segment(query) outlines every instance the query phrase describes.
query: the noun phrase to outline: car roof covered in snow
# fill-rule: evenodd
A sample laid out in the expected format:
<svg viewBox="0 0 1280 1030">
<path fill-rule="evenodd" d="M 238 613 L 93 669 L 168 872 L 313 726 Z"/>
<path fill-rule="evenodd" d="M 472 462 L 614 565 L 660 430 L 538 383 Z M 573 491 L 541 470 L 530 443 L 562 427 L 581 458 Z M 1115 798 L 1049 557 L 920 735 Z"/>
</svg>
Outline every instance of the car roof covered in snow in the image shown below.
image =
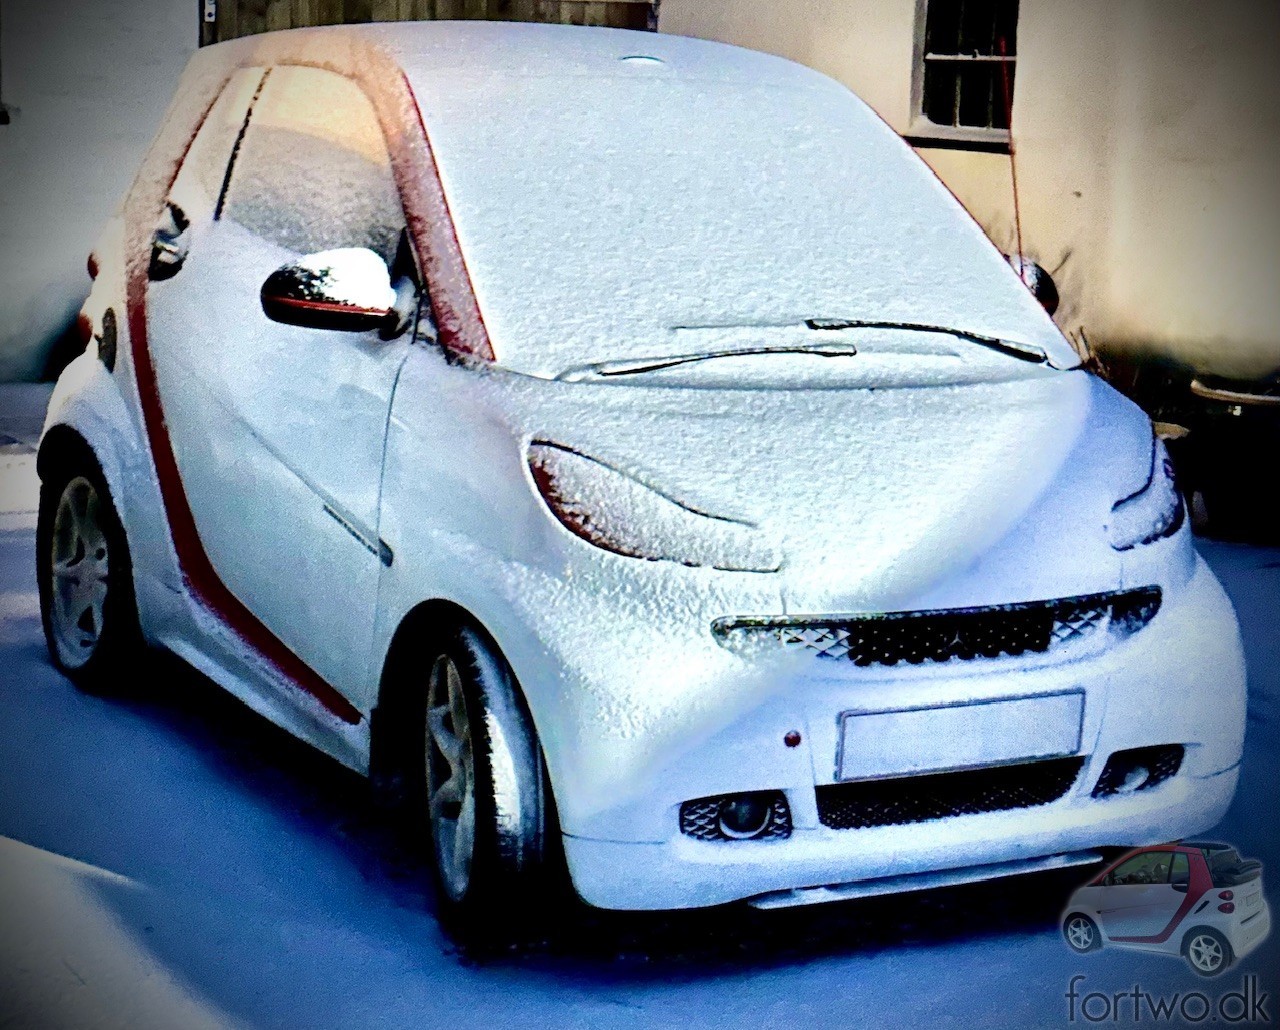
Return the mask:
<svg viewBox="0 0 1280 1030">
<path fill-rule="evenodd" d="M 535 77 L 617 79 L 634 75 L 639 70 L 719 81 L 832 86 L 833 80 L 790 60 L 722 43 L 666 34 L 617 29 L 524 23 L 465 21 L 387 23 L 349 28 L 366 34 L 394 53 L 410 77 L 432 74 L 449 75 L 459 73 Z M 656 61 L 666 62 L 665 70 Z"/>
<path fill-rule="evenodd" d="M 360 48 L 388 58 L 387 78 L 402 69 L 422 116 L 472 289 L 497 361 L 519 371 L 550 377 L 586 363 L 768 342 L 769 333 L 817 319 L 912 323 L 947 327 L 1022 343 L 1046 353 L 1059 368 L 1078 364 L 1074 351 L 957 201 L 894 132 L 842 85 L 793 62 L 727 45 L 660 34 L 513 23 L 427 22 L 292 31 L 218 45 L 196 60 L 236 64 L 296 60 L 343 67 Z M 690 329 L 719 335 L 694 341 Z"/>
</svg>

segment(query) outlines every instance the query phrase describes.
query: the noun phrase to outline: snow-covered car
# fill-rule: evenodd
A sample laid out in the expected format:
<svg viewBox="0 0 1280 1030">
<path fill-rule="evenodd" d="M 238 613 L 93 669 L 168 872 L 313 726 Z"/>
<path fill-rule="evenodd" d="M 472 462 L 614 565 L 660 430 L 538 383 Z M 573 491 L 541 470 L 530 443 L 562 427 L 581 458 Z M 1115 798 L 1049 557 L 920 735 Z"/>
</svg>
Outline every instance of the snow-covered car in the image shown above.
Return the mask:
<svg viewBox="0 0 1280 1030">
<path fill-rule="evenodd" d="M 980 229 L 905 143 L 841 85 L 785 60 L 688 38 L 564 27 L 436 23 L 277 33 L 207 48 L 195 57 L 127 199 L 90 260 L 98 273 L 83 316 L 93 340 L 57 384 L 40 450 L 39 585 L 55 662 L 89 687 L 126 675 L 141 643 L 172 650 L 257 710 L 400 797 L 430 826 L 446 915 L 512 913 L 547 869 L 563 868 L 589 904 L 614 909 L 790 905 L 1099 860 L 1097 846 L 1131 846 L 1202 831 L 1219 820 L 1235 790 L 1244 726 L 1244 658 L 1231 604 L 1195 550 L 1163 447 L 1142 412 L 1094 376 Z"/>
<path fill-rule="evenodd" d="M 1270 911 L 1262 887 L 1260 862 L 1242 859 L 1235 849 L 1219 842 L 1181 841 L 1175 844 L 1147 848 L 1125 855 L 1072 895 L 1063 919 L 1063 934 L 1069 946 L 1078 953 L 1092 952 L 1105 944 L 1184 957 L 1195 973 L 1215 977 L 1261 944 L 1270 931 Z"/>
</svg>

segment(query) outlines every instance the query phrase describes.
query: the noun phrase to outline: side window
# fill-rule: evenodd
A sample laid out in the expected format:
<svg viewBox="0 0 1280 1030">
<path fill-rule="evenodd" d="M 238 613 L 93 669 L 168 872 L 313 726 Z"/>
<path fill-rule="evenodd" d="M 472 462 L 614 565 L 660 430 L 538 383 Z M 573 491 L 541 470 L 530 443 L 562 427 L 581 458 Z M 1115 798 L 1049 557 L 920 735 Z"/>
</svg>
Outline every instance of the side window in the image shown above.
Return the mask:
<svg viewBox="0 0 1280 1030">
<path fill-rule="evenodd" d="M 1172 856 L 1170 876 L 1170 883 L 1174 885 L 1190 885 L 1190 870 L 1188 857 L 1185 853 L 1177 852 Z"/>
<path fill-rule="evenodd" d="M 241 69 L 234 74 L 209 111 L 189 149 L 170 194 L 170 200 L 182 210 L 188 220 L 203 221 L 213 217 L 225 186 L 229 162 L 264 72 L 261 68 Z"/>
<path fill-rule="evenodd" d="M 280 67 L 269 71 L 240 144 L 221 217 L 296 256 L 338 248 L 367 247 L 392 262 L 405 221 L 387 149 L 372 103 L 354 82 L 329 71 L 305 67 Z"/>
<path fill-rule="evenodd" d="M 1117 867 L 1108 878 L 1109 885 L 1142 885 L 1167 883 L 1169 879 L 1169 868 L 1170 852 L 1148 852 L 1132 858 Z"/>
</svg>

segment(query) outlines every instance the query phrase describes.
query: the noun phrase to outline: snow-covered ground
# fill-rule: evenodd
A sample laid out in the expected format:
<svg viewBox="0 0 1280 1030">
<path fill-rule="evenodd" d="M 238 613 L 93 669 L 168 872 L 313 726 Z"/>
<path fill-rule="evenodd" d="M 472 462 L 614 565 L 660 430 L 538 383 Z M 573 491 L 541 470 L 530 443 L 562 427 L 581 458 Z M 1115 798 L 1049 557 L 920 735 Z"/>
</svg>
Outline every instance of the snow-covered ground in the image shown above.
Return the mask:
<svg viewBox="0 0 1280 1030">
<path fill-rule="evenodd" d="M 372 806 L 363 782 L 266 724 L 176 661 L 157 661 L 126 700 L 82 696 L 49 665 L 41 635 L 33 570 L 33 455 L 42 393 L 8 387 L 0 396 L 0 1026 L 160 1028 L 214 1026 L 735 1026 L 1048 1026 L 1068 1024 L 1068 981 L 1079 972 L 1078 992 L 1142 989 L 1158 996 L 1200 990 L 1215 998 L 1257 974 L 1273 1020 L 1280 1009 L 1280 933 L 1219 981 L 1201 982 L 1178 960 L 1112 950 L 1081 960 L 1060 941 L 1054 917 L 1081 874 L 1055 874 L 966 888 L 778 913 L 734 909 L 658 916 L 571 913 L 539 947 L 497 956 L 460 956 L 443 937 L 433 918 L 423 865 Z M 1252 678 L 1245 762 L 1237 801 L 1216 834 L 1280 873 L 1277 788 L 1280 748 L 1280 550 L 1204 542 L 1201 549 L 1224 581 L 1241 615 Z"/>
</svg>

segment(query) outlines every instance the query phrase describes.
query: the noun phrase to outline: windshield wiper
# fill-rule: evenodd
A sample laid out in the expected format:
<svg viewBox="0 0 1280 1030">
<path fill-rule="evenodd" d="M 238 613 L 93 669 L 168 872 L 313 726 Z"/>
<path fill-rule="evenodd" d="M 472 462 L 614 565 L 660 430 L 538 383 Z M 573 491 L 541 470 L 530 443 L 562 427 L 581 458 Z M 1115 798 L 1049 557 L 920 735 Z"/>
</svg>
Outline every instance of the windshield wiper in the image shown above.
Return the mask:
<svg viewBox="0 0 1280 1030">
<path fill-rule="evenodd" d="M 855 319 L 814 318 L 805 320 L 805 325 L 813 331 L 837 331 L 855 329 L 899 330 L 950 335 L 997 351 L 1010 356 L 1039 364 L 1048 362 L 1047 353 L 1034 345 L 1005 340 L 965 330 L 918 323 Z"/>
<path fill-rule="evenodd" d="M 825 357 L 848 357 L 858 354 L 856 346 L 845 341 L 823 344 L 803 345 L 799 344 L 737 348 L 662 357 L 626 359 L 599 362 L 570 368 L 555 377 L 561 381 L 574 382 L 592 379 L 640 374 L 662 370 L 686 364 L 715 359 L 747 356 L 789 354 L 815 355 Z"/>
</svg>

